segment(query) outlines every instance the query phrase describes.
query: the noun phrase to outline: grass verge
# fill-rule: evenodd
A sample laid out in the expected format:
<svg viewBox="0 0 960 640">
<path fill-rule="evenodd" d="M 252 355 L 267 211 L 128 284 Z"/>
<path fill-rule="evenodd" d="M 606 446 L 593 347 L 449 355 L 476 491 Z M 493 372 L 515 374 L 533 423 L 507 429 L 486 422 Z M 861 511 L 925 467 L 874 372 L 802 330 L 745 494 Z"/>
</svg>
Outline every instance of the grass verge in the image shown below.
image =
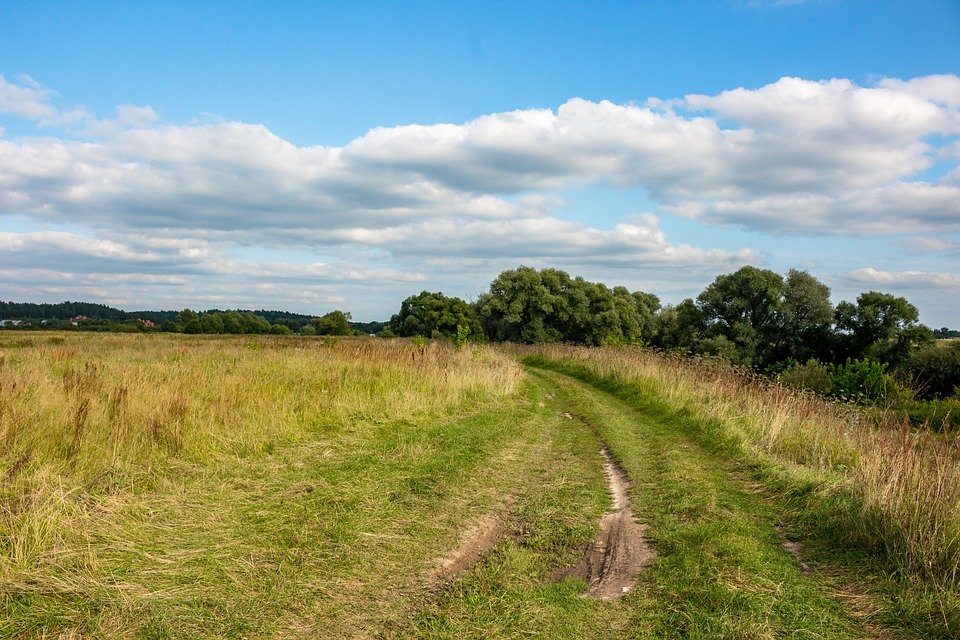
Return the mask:
<svg viewBox="0 0 960 640">
<path fill-rule="evenodd" d="M 642 459 L 675 460 L 675 464 L 689 468 L 673 495 L 661 476 L 661 492 L 650 486 L 652 500 L 664 499 L 662 513 L 687 511 L 685 505 L 709 495 L 713 507 L 728 515 L 701 533 L 703 545 L 719 546 L 738 509 L 722 503 L 724 477 L 729 485 L 726 496 L 755 505 L 757 514 L 766 509 L 767 530 L 741 536 L 744 548 L 763 540 L 776 543 L 778 535 L 803 542 L 805 560 L 815 564 L 819 589 L 835 603 L 840 602 L 854 617 L 836 627 L 838 637 L 863 623 L 865 630 L 895 629 L 898 636 L 932 638 L 957 638 L 960 609 L 954 592 L 925 583 L 920 574 L 900 572 L 881 544 L 862 545 L 864 507 L 859 493 L 851 488 L 849 479 L 837 471 L 806 469 L 763 452 L 745 441 L 743 428 L 710 415 L 689 396 L 662 394 L 662 381 L 618 375 L 582 359 L 562 361 L 537 358 L 528 361 L 561 372 L 623 400 L 627 409 L 618 412 L 629 416 L 628 408 L 642 413 L 642 438 L 635 434 L 619 442 L 611 435 L 610 447 L 621 456 L 620 461 L 636 478 L 642 478 Z M 751 593 L 777 592 L 787 584 L 781 576 L 770 580 L 766 585 L 742 585 L 730 589 L 729 611 L 742 611 L 744 603 L 731 604 Z M 697 633 L 726 635 L 730 637 L 765 637 L 760 630 L 714 628 L 705 630 L 698 626 Z M 655 575 L 677 557 L 668 547 L 658 569 L 644 576 L 662 585 L 671 583 L 669 577 Z M 758 566 L 739 559 L 732 580 L 755 576 Z M 687 439 L 653 451 L 640 449 L 640 443 L 669 442 L 670 434 Z M 712 467 L 717 470 L 713 489 L 694 478 Z M 663 546 L 664 523 L 651 521 L 653 540 Z M 815 599 L 809 594 L 793 599 L 795 612 L 809 606 Z M 699 560 L 687 570 L 716 577 L 715 573 L 702 565 Z M 676 595 L 684 610 L 696 597 L 685 591 Z M 610 415 L 600 423 L 615 421 L 617 415 Z M 698 449 L 709 454 L 706 459 L 694 453 Z M 680 616 L 702 620 L 702 611 L 695 616 Z M 636 500 L 642 509 L 642 494 Z M 648 621 L 657 616 L 642 615 Z M 780 637 L 783 631 L 770 631 Z"/>
</svg>

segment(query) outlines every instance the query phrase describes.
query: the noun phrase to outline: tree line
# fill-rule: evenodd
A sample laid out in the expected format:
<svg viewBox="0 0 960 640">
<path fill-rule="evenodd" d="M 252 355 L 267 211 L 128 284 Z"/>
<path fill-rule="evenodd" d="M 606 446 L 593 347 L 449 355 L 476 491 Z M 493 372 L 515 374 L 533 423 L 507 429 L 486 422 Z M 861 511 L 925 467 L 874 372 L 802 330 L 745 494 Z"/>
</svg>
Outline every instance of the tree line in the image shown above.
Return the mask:
<svg viewBox="0 0 960 640">
<path fill-rule="evenodd" d="M 0 302 L 0 318 L 34 318 L 45 327 L 124 331 L 152 330 L 201 334 L 261 334 L 418 336 L 453 340 L 527 343 L 563 342 L 587 345 L 637 345 L 686 354 L 717 357 L 795 386 L 830 395 L 873 401 L 908 395 L 924 400 L 954 397 L 960 384 L 960 341 L 941 347 L 933 339 L 960 335 L 945 327 L 935 332 L 919 323 L 918 309 L 904 298 L 877 291 L 864 292 L 853 301 L 830 302 L 830 289 L 809 272 L 792 269 L 784 275 L 749 265 L 717 278 L 695 297 L 665 307 L 654 294 L 591 281 L 554 268 L 536 269 L 524 266 L 500 273 L 474 303 L 428 290 L 406 298 L 388 322 L 354 323 L 349 312 L 335 310 L 318 317 L 279 311 L 192 311 L 126 312 L 103 305 L 74 302 L 47 304 Z"/>
<path fill-rule="evenodd" d="M 831 304 L 829 287 L 806 271 L 792 269 L 784 276 L 770 270 L 746 266 L 732 273 L 720 275 L 702 292 L 675 305 L 662 306 L 655 294 L 591 282 L 558 269 L 522 267 L 502 272 L 474 303 L 427 290 L 404 300 L 383 335 L 414 336 L 527 343 L 562 342 L 589 345 L 640 345 L 672 352 L 717 357 L 765 375 L 779 377 L 787 384 L 825 394 L 871 402 L 907 397 L 925 400 L 954 397 L 960 384 L 960 342 L 947 346 L 936 345 L 934 332 L 919 322 L 918 309 L 904 298 L 877 291 L 864 292 L 854 300 Z M 951 335 L 946 327 L 937 333 Z"/>
</svg>

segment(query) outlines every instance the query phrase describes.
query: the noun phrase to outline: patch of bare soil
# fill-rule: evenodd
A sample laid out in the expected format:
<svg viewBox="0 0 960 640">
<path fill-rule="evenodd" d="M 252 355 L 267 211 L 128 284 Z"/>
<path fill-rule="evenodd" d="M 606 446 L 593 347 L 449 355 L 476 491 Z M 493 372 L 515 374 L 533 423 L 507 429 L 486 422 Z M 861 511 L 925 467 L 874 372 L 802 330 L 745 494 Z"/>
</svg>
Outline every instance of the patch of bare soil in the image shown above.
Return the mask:
<svg viewBox="0 0 960 640">
<path fill-rule="evenodd" d="M 433 573 L 433 578 L 441 580 L 448 580 L 463 572 L 470 570 L 486 556 L 506 533 L 506 528 L 502 517 L 497 514 L 491 514 L 486 516 L 465 532 L 459 545 L 449 554 L 435 561 L 435 569 Z"/>
<path fill-rule="evenodd" d="M 572 575 L 586 580 L 589 584 L 584 596 L 602 599 L 615 599 L 628 592 L 633 586 L 640 571 L 654 560 L 655 552 L 645 539 L 646 525 L 638 523 L 634 517 L 629 495 L 629 480 L 625 472 L 611 457 L 608 450 L 604 447 L 602 454 L 605 460 L 604 469 L 608 479 L 614 510 L 601 517 L 600 524 L 601 530 L 598 536 L 587 548 L 583 559 L 577 566 L 563 570 L 556 575 L 556 580 Z"/>
<path fill-rule="evenodd" d="M 809 576 L 812 572 L 811 566 L 802 560 L 802 551 L 803 551 L 801 543 L 784 539 L 781 547 L 793 556 L 800 568 L 802 573 Z"/>
</svg>

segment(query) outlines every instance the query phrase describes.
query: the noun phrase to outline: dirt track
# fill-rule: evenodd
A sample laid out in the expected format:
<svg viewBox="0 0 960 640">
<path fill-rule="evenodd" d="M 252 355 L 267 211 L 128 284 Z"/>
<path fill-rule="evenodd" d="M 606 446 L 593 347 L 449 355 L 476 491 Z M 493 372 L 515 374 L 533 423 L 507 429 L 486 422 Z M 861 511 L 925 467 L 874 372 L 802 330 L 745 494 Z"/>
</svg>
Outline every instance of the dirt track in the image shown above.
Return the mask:
<svg viewBox="0 0 960 640">
<path fill-rule="evenodd" d="M 600 522 L 601 532 L 587 548 L 583 560 L 576 567 L 562 571 L 557 577 L 561 578 L 572 575 L 582 578 L 588 582 L 588 587 L 584 595 L 602 599 L 615 599 L 628 592 L 635 582 L 640 571 L 654 559 L 655 553 L 645 539 L 646 526 L 635 521 L 629 494 L 629 480 L 625 472 L 612 458 L 606 447 L 601 452 L 605 460 L 604 469 L 607 476 L 614 509 L 602 517 Z"/>
</svg>

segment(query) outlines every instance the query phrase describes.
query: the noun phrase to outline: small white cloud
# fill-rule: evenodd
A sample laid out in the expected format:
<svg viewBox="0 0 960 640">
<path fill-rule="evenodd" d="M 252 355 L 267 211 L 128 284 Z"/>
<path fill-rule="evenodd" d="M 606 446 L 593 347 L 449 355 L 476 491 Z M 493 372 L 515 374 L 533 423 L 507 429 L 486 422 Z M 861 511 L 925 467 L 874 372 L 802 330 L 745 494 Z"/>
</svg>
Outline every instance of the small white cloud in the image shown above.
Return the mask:
<svg viewBox="0 0 960 640">
<path fill-rule="evenodd" d="M 932 289 L 941 291 L 945 289 L 960 289 L 960 274 L 945 272 L 901 271 L 889 271 L 872 268 L 860 268 L 840 275 L 848 281 L 870 286 L 882 285 L 907 289 Z"/>
<path fill-rule="evenodd" d="M 56 114 L 56 109 L 48 103 L 54 92 L 44 88 L 29 76 L 19 76 L 20 84 L 7 81 L 4 76 L 0 73 L 0 114 L 10 114 L 18 117 L 36 120 L 42 120 L 50 118 Z"/>
</svg>

